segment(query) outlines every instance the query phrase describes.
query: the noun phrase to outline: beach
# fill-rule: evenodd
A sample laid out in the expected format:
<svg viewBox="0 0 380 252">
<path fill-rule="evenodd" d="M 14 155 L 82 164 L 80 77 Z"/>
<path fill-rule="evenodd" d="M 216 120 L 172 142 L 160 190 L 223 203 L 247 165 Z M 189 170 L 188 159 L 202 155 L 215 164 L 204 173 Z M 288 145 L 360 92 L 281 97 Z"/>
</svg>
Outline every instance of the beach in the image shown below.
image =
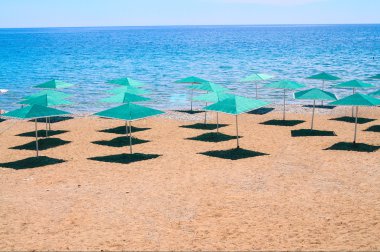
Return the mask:
<svg viewBox="0 0 380 252">
<path fill-rule="evenodd" d="M 254 157 L 233 160 L 208 156 L 200 153 L 218 150 L 228 150 L 236 147 L 236 139 L 217 143 L 192 140 L 188 139 L 211 131 L 181 127 L 198 123 L 202 124 L 204 114 L 196 114 L 192 118 L 176 113 L 131 123 L 137 130 L 132 136 L 149 142 L 133 145 L 134 152 L 160 155 L 152 159 L 126 164 L 96 161 L 89 158 L 110 156 L 129 152 L 129 146 L 115 147 L 108 141 L 125 135 L 99 131 L 123 126 L 125 122 L 88 116 L 52 123 L 52 130 L 68 131 L 51 137 L 61 139 L 60 146 L 41 151 L 41 155 L 62 160 L 66 162 L 30 169 L 18 169 L 0 168 L 0 250 L 61 250 L 91 251 L 110 250 L 300 250 L 380 250 L 380 151 L 368 152 L 328 149 L 340 142 L 353 142 L 354 124 L 330 119 L 350 115 L 350 108 L 337 108 L 333 110 L 318 109 L 315 121 L 315 129 L 335 132 L 336 136 L 292 137 L 292 130 L 306 129 L 310 127 L 310 107 L 301 111 L 288 111 L 287 120 L 307 121 L 290 127 L 261 124 L 266 121 L 283 118 L 281 112 L 277 111 L 262 115 L 246 114 L 238 116 L 239 124 L 240 148 L 256 152 Z M 0 123 L 0 163 L 11 162 L 35 156 L 35 150 L 19 150 L 10 148 L 34 142 L 34 137 L 16 136 L 22 133 L 34 131 L 34 123 L 7 120 Z M 358 142 L 380 147 L 380 132 L 364 131 L 372 126 L 379 125 L 379 119 L 358 125 Z M 230 136 L 235 136 L 235 116 L 220 114 L 220 124 L 228 124 L 219 131 Z M 379 108 L 362 108 L 359 117 L 376 119 L 380 117 Z M 215 114 L 209 112 L 211 122 L 215 123 Z M 104 145 L 92 143 L 105 140 Z M 44 125 L 40 123 L 38 128 L 43 129 Z"/>
</svg>

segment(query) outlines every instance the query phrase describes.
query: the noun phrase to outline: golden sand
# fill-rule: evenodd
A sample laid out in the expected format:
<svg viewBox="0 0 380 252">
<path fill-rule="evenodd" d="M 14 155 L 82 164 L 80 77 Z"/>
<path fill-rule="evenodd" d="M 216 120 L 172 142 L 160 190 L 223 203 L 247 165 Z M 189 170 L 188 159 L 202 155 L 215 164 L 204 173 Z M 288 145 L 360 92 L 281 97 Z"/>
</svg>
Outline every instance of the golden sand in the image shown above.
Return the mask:
<svg viewBox="0 0 380 252">
<path fill-rule="evenodd" d="M 151 141 L 134 146 L 134 152 L 161 155 L 157 158 L 129 164 L 110 163 L 95 161 L 87 158 L 128 153 L 128 146 L 119 148 L 94 144 L 93 141 L 108 140 L 122 136 L 97 131 L 124 125 L 121 121 L 92 118 L 78 118 L 53 124 L 53 130 L 65 130 L 69 132 L 54 136 L 71 143 L 42 151 L 42 155 L 63 160 L 67 162 L 31 169 L 20 169 L 0 168 L 0 250 L 380 250 L 380 151 L 368 152 L 325 150 L 338 142 L 352 142 L 354 124 L 329 120 L 337 116 L 320 115 L 316 116 L 316 129 L 334 131 L 338 136 L 322 137 L 291 137 L 291 130 L 309 128 L 309 115 L 289 114 L 288 119 L 308 121 L 292 127 L 270 126 L 259 123 L 281 117 L 280 113 L 273 113 L 266 115 L 244 115 L 239 117 L 241 148 L 267 154 L 246 159 L 232 160 L 206 156 L 197 153 L 235 148 L 235 139 L 218 143 L 185 140 L 210 131 L 185 128 L 179 126 L 194 123 L 157 118 L 136 122 L 133 126 L 152 129 L 137 132 L 133 134 L 136 138 Z M 0 136 L 0 164 L 35 156 L 34 150 L 17 150 L 8 148 L 32 142 L 35 138 L 15 136 L 21 133 L 34 130 L 33 122 L 17 122 L 11 121 L 0 122 L 0 130 L 11 127 Z M 372 125 L 380 125 L 379 120 L 359 125 L 358 142 L 380 147 L 380 133 L 363 131 Z M 234 117 L 221 114 L 221 123 L 231 124 L 220 129 L 222 133 L 235 135 Z M 362 117 L 379 118 L 379 110 L 367 110 Z"/>
</svg>

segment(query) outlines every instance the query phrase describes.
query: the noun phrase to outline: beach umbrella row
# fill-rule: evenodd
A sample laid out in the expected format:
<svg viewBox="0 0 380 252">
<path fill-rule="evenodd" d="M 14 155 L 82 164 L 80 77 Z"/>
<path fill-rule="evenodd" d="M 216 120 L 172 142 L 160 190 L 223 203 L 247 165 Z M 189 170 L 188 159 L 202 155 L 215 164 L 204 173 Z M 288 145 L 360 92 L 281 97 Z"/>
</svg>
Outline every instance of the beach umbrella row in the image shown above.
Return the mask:
<svg viewBox="0 0 380 252">
<path fill-rule="evenodd" d="M 46 118 L 56 116 L 68 115 L 71 113 L 64 111 L 39 105 L 33 105 L 22 108 L 3 114 L 2 116 L 21 120 L 34 120 L 35 124 L 35 132 L 36 154 L 37 158 L 39 156 L 38 137 L 37 123 L 37 119 L 44 118 Z"/>
<path fill-rule="evenodd" d="M 113 89 L 106 92 L 114 95 L 107 98 L 105 98 L 100 101 L 107 103 L 125 103 L 119 106 L 102 111 L 94 114 L 96 116 L 104 118 L 116 119 L 125 121 L 126 130 L 127 138 L 129 134 L 129 137 L 130 154 L 133 154 L 132 141 L 132 122 L 135 121 L 162 114 L 165 112 L 159 110 L 139 105 L 134 104 L 134 102 L 139 102 L 148 101 L 152 99 L 140 95 L 143 94 L 148 94 L 149 92 L 139 88 L 145 85 L 138 81 L 134 80 L 130 78 L 122 78 L 109 81 L 106 83 L 120 85 L 124 87 Z"/>
<path fill-rule="evenodd" d="M 158 115 L 162 114 L 165 112 L 158 110 L 138 105 L 131 103 L 127 103 L 120 106 L 99 112 L 94 115 L 105 118 L 117 119 L 121 120 L 126 121 L 126 127 L 130 128 L 125 132 L 129 132 L 130 148 L 130 154 L 133 154 L 132 147 L 132 122 L 138 120 Z"/>
<path fill-rule="evenodd" d="M 32 95 L 25 100 L 29 100 L 28 101 L 32 100 L 30 104 L 35 104 L 45 106 L 53 106 L 68 105 L 72 104 L 69 102 L 62 99 L 64 99 L 70 97 L 71 95 L 66 94 L 62 92 L 59 92 L 56 90 L 72 87 L 75 85 L 73 84 L 62 81 L 54 79 L 34 86 L 34 88 L 45 89 L 36 94 Z M 51 123 L 50 118 L 52 117 L 46 117 L 46 126 L 47 124 L 49 130 L 51 130 Z M 56 99 L 56 103 L 60 103 L 61 104 L 56 104 L 54 105 L 55 101 Z M 45 99 L 41 97 L 46 95 Z M 47 129 L 46 132 L 47 134 Z"/>
<path fill-rule="evenodd" d="M 265 101 L 251 99 L 226 93 L 229 90 L 220 85 L 195 77 L 190 77 L 177 81 L 177 83 L 191 83 L 190 89 L 206 91 L 208 93 L 197 96 L 194 100 L 205 101 L 206 103 L 205 111 L 213 111 L 217 112 L 217 124 L 219 125 L 218 113 L 223 113 L 235 115 L 236 121 L 236 134 L 237 148 L 239 148 L 239 138 L 238 115 L 268 105 Z M 110 81 L 107 83 L 120 85 L 124 87 L 114 89 L 111 93 L 116 94 L 101 101 L 111 103 L 126 103 L 123 105 L 94 114 L 95 116 L 124 120 L 129 128 L 130 152 L 132 155 L 132 122 L 141 119 L 165 113 L 162 111 L 134 104 L 131 102 L 147 101 L 151 99 L 137 94 L 146 92 L 138 88 L 142 86 L 142 83 L 128 78 L 122 78 Z M 30 106 L 3 114 L 6 117 L 21 119 L 31 119 L 35 120 L 36 137 L 36 151 L 38 157 L 38 146 L 37 123 L 37 118 L 48 118 L 52 116 L 67 115 L 70 113 L 52 108 L 48 106 L 68 105 L 72 103 L 65 100 L 69 95 L 53 90 L 72 86 L 72 84 L 54 80 L 35 86 L 35 87 L 47 89 L 26 97 L 20 104 L 26 104 Z M 329 104 L 339 106 L 354 106 L 356 110 L 355 131 L 354 142 L 356 142 L 358 110 L 358 106 L 376 106 L 380 105 L 380 100 L 368 95 L 364 95 L 354 92 L 359 88 L 370 88 L 374 85 L 355 80 L 336 85 L 336 87 L 343 88 L 353 88 L 354 95 L 338 100 L 335 95 L 322 89 L 315 88 L 294 93 L 294 98 L 301 100 L 313 100 L 313 109 L 311 127 L 312 130 L 314 125 L 315 104 L 317 100 L 326 101 L 336 101 Z M 290 80 L 282 80 L 265 85 L 265 87 L 270 88 L 283 89 L 284 93 L 284 103 L 283 120 L 285 120 L 286 102 L 286 90 L 294 90 L 305 87 L 304 85 Z M 264 80 L 272 77 L 258 74 L 246 80 L 255 81 Z M 333 76 L 321 75 L 309 77 L 335 80 Z M 374 96 L 379 95 L 379 90 L 370 94 Z M 213 102 L 212 105 L 207 106 L 207 102 Z"/>
</svg>

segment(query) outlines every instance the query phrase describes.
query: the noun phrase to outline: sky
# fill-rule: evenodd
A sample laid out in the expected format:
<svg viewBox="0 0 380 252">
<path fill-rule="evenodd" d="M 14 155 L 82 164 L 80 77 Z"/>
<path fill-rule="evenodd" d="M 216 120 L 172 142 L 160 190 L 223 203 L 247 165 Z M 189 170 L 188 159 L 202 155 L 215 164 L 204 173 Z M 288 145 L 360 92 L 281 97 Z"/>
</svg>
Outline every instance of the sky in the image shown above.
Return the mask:
<svg viewBox="0 0 380 252">
<path fill-rule="evenodd" d="M 116 26 L 145 26 L 178 25 L 233 25 L 278 24 L 343 24 L 380 23 L 380 0 L 0 0 L 0 28 L 48 27 Z"/>
</svg>

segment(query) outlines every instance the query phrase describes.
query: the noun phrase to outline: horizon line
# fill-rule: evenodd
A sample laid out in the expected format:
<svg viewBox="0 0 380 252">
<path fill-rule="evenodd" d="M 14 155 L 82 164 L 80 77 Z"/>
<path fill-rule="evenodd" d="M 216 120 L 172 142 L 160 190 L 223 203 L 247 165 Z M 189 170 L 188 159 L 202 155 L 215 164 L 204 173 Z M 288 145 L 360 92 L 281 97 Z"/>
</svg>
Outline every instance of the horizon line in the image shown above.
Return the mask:
<svg viewBox="0 0 380 252">
<path fill-rule="evenodd" d="M 106 28 L 139 27 L 196 27 L 196 26 L 200 27 L 205 26 L 203 27 L 210 26 L 320 26 L 327 25 L 325 26 L 342 25 L 380 25 L 380 23 L 300 23 L 278 24 L 272 23 L 274 24 L 189 24 L 175 25 L 171 24 L 165 25 L 106 25 L 102 26 L 102 25 L 79 26 L 42 26 L 20 27 L 0 27 L 0 29 L 46 29 L 53 28 L 51 29 L 58 28 Z"/>
</svg>

